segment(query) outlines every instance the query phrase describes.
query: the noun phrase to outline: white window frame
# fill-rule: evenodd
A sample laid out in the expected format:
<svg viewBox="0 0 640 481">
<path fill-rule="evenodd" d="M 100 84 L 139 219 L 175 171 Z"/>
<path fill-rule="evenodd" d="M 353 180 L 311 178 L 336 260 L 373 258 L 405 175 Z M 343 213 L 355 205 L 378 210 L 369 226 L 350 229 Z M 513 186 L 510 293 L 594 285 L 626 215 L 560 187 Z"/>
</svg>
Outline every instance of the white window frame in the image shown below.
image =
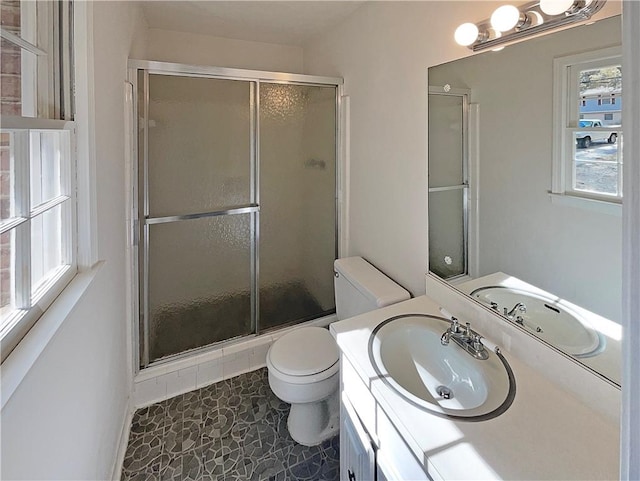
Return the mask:
<svg viewBox="0 0 640 481">
<path fill-rule="evenodd" d="M 14 140 L 11 147 L 11 157 L 15 175 L 13 179 L 16 205 L 14 216 L 1 224 L 0 229 L 3 233 L 13 231 L 15 240 L 12 264 L 23 267 L 15 270 L 15 281 L 16 307 L 0 326 L 0 349 L 3 359 L 8 355 L 71 280 L 77 272 L 75 159 L 75 123 L 65 120 L 13 118 L 3 119 L 2 132 L 12 132 Z M 31 175 L 30 171 L 31 148 L 29 137 L 32 132 L 49 132 L 51 131 L 66 131 L 68 142 L 61 153 L 61 194 L 45 203 L 32 206 L 30 196 Z M 57 207 L 62 208 L 62 264 L 32 291 L 31 221 Z"/>
<path fill-rule="evenodd" d="M 620 45 L 563 57 L 554 59 L 553 72 L 554 89 L 553 94 L 553 132 L 552 185 L 551 194 L 556 197 L 565 196 L 572 197 L 571 205 L 577 205 L 579 200 L 594 201 L 613 204 L 616 208 L 613 212 L 620 216 L 619 207 L 622 202 L 622 195 L 611 195 L 587 192 L 573 189 L 574 158 L 573 154 L 575 147 L 574 132 L 586 129 L 578 127 L 580 116 L 578 106 L 579 93 L 577 83 L 574 79 L 576 71 L 603 66 L 607 66 L 613 63 L 622 63 L 622 53 Z M 602 127 L 597 130 L 618 131 L 618 140 L 622 139 L 622 127 Z M 618 175 L 618 185 L 622 187 L 622 163 Z M 618 156 L 622 151 L 622 141 L 618 147 Z M 601 210 L 604 206 L 600 205 L 597 210 Z"/>
<path fill-rule="evenodd" d="M 13 200 L 11 217 L 0 222 L 1 233 L 13 232 L 14 244 L 12 255 L 13 284 L 12 289 L 15 293 L 14 310 L 5 309 L 0 326 L 0 351 L 3 362 L 78 272 L 78 237 L 76 187 L 76 124 L 70 120 L 58 120 L 65 114 L 70 116 L 72 103 L 71 80 L 68 71 L 60 72 L 60 62 L 71 62 L 69 39 L 71 25 L 69 21 L 71 12 L 69 3 L 60 4 L 60 10 L 54 10 L 52 2 L 21 2 L 21 37 L 1 28 L 2 38 L 21 48 L 22 54 L 22 116 L 3 115 L 1 125 L 2 131 L 12 134 L 11 151 Z M 62 139 L 60 146 L 60 195 L 39 205 L 31 205 L 31 133 L 36 132 L 59 132 Z M 61 264 L 36 286 L 32 286 L 31 221 L 58 207 L 61 209 Z M 60 29 L 64 29 L 66 33 L 59 36 Z M 68 86 L 64 92 L 60 84 Z"/>
</svg>

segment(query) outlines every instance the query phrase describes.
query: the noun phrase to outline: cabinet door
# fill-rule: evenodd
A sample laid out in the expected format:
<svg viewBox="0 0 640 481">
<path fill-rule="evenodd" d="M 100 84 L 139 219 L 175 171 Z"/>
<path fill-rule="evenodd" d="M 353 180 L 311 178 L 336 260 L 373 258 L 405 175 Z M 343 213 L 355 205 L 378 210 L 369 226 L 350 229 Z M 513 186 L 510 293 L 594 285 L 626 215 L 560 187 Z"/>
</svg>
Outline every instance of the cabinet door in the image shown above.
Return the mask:
<svg viewBox="0 0 640 481">
<path fill-rule="evenodd" d="M 340 477 L 341 481 L 375 481 L 375 449 L 369 437 L 364 429 L 347 399 L 343 398 L 341 403 L 340 458 Z"/>
</svg>

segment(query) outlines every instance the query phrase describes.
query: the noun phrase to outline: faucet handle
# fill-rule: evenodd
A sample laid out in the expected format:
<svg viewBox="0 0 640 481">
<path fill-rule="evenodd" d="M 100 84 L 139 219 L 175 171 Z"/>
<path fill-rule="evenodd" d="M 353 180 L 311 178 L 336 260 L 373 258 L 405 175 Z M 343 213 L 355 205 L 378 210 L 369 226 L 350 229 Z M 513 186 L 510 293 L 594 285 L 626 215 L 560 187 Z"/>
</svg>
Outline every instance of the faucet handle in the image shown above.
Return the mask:
<svg viewBox="0 0 640 481">
<path fill-rule="evenodd" d="M 465 327 L 463 329 L 463 334 L 469 337 L 471 336 L 472 331 L 470 326 L 470 322 L 466 322 L 465 325 Z"/>
<path fill-rule="evenodd" d="M 453 333 L 459 333 L 461 330 L 462 329 L 459 322 L 457 318 L 452 316 L 451 318 L 451 322 L 450 331 Z"/>
</svg>

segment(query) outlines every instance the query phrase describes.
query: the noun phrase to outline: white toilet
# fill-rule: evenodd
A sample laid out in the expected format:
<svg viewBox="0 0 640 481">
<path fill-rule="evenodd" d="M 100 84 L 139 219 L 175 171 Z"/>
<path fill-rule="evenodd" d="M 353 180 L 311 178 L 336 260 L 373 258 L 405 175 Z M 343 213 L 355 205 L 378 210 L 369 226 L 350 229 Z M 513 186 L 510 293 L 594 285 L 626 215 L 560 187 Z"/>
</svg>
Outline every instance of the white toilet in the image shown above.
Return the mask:
<svg viewBox="0 0 640 481">
<path fill-rule="evenodd" d="M 268 351 L 266 361 L 271 389 L 282 401 L 292 404 L 287 425 L 291 436 L 299 444 L 310 446 L 316 445 L 336 434 L 339 429 L 339 406 L 338 397 L 339 375 L 339 353 L 335 341 L 327 329 L 316 327 L 301 327 L 290 332 L 277 339 Z M 337 259 L 334 264 L 335 274 L 335 294 L 337 317 L 340 320 L 409 299 L 409 293 L 360 257 Z"/>
</svg>

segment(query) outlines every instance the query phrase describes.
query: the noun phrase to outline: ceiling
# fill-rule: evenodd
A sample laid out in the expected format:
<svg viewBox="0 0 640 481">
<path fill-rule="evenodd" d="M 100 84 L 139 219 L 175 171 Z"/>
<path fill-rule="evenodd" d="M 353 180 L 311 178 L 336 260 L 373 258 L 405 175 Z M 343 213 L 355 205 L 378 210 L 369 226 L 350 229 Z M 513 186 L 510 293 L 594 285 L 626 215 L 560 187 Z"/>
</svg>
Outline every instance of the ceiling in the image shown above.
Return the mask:
<svg viewBox="0 0 640 481">
<path fill-rule="evenodd" d="M 183 1 L 140 1 L 149 28 L 154 28 L 202 34 L 244 40 L 299 46 L 303 46 L 307 41 L 338 24 L 363 4 L 362 0 L 354 1 L 200 1 L 187 0 Z"/>
</svg>

